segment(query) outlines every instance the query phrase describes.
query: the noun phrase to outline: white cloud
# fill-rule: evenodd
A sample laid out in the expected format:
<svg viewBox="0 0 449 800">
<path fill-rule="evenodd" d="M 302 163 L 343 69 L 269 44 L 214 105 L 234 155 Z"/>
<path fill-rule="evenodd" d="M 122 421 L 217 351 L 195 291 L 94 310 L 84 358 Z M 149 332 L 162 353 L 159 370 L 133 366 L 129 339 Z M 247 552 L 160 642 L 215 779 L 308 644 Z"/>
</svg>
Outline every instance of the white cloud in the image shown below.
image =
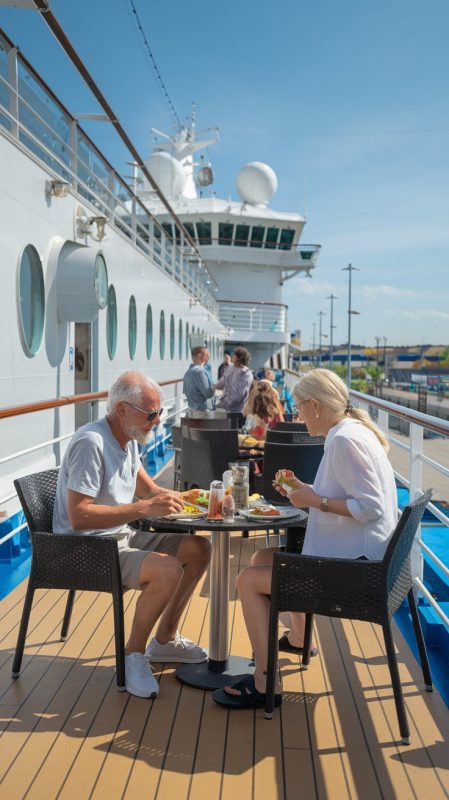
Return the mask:
<svg viewBox="0 0 449 800">
<path fill-rule="evenodd" d="M 418 320 L 445 320 L 449 319 L 449 312 L 440 311 L 435 309 L 424 309 L 412 310 L 396 309 L 386 311 L 387 314 L 403 319 Z"/>
<path fill-rule="evenodd" d="M 378 286 L 364 285 L 361 290 L 364 297 L 372 300 L 381 297 L 413 297 L 420 296 L 418 292 L 411 289 L 389 285 L 382 285 Z"/>
</svg>

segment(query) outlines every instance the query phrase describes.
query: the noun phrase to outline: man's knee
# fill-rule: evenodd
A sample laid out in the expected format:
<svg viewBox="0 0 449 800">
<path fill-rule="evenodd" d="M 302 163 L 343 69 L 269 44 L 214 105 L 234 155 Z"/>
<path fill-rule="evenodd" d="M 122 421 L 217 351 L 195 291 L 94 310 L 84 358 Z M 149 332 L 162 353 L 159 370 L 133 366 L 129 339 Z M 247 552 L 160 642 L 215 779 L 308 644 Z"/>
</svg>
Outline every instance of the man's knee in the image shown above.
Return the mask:
<svg viewBox="0 0 449 800">
<path fill-rule="evenodd" d="M 175 587 L 179 584 L 183 574 L 183 568 L 177 558 L 173 556 L 157 553 L 150 553 L 144 560 L 141 567 L 140 576 L 141 584 L 143 585 L 154 582 L 163 582 L 166 586 Z"/>
<path fill-rule="evenodd" d="M 204 566 L 209 563 L 211 554 L 211 546 L 209 540 L 204 537 L 193 535 L 184 536 L 178 550 L 177 557 L 184 563 L 188 562 L 198 564 Z"/>
</svg>

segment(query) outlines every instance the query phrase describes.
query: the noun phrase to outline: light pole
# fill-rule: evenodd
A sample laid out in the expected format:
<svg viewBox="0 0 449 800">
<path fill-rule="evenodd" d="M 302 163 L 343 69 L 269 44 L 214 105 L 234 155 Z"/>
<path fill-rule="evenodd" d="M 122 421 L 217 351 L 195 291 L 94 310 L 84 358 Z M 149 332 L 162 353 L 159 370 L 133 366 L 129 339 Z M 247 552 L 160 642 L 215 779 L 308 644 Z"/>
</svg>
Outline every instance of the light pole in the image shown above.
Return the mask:
<svg viewBox="0 0 449 800">
<path fill-rule="evenodd" d="M 383 347 L 383 357 L 384 377 L 385 381 L 387 381 L 388 380 L 387 367 L 386 353 L 387 337 L 384 336 L 383 339 L 384 344 Z"/>
<path fill-rule="evenodd" d="M 356 311 L 353 311 L 351 307 L 352 291 L 352 271 L 360 271 L 349 263 L 348 267 L 342 269 L 342 271 L 348 271 L 349 282 L 348 293 L 348 342 L 347 365 L 347 383 L 348 389 L 350 389 L 351 381 L 351 318 L 352 314 L 360 314 Z"/>
<path fill-rule="evenodd" d="M 316 338 L 315 334 L 316 330 L 316 324 L 314 321 L 313 326 L 313 366 L 315 366 L 316 356 Z"/>
<path fill-rule="evenodd" d="M 319 355 L 318 362 L 320 368 L 322 364 L 322 317 L 326 314 L 322 311 L 318 311 L 319 321 Z"/>
<path fill-rule="evenodd" d="M 330 344 L 329 355 L 330 357 L 329 361 L 329 365 L 330 369 L 333 369 L 333 331 L 336 327 L 333 323 L 333 301 L 339 298 L 331 294 L 327 299 L 331 301 L 330 305 L 331 309 L 330 314 Z"/>
</svg>

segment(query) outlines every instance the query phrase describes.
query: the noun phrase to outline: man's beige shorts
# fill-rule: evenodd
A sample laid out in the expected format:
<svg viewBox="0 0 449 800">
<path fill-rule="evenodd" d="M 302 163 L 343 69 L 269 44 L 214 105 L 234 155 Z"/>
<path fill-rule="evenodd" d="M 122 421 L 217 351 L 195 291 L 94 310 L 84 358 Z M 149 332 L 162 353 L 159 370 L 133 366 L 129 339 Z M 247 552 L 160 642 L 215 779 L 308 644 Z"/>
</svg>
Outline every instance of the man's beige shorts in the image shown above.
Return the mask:
<svg viewBox="0 0 449 800">
<path fill-rule="evenodd" d="M 123 586 L 130 589 L 142 589 L 139 578 L 142 562 L 151 551 L 176 556 L 180 544 L 185 534 L 169 532 L 136 531 L 126 525 L 123 530 L 124 536 L 118 542 L 119 559 Z"/>
</svg>

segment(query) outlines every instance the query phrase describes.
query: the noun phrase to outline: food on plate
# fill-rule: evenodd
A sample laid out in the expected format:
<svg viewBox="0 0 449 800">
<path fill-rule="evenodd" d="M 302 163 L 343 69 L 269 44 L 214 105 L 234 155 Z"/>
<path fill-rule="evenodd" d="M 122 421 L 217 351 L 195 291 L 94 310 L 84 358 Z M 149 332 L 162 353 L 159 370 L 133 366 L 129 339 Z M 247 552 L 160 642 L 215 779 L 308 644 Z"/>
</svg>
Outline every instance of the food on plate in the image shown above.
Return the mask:
<svg viewBox="0 0 449 800">
<path fill-rule="evenodd" d="M 184 505 L 182 514 L 183 513 L 185 513 L 194 515 L 198 515 L 204 513 L 200 510 L 195 506 L 188 505 Z"/>
<path fill-rule="evenodd" d="M 206 509 L 208 508 L 209 500 L 208 496 L 202 495 L 201 495 L 194 501 L 197 506 L 200 506 Z"/>
<path fill-rule="evenodd" d="M 272 505 L 267 504 L 258 506 L 251 510 L 251 515 L 260 516 L 281 516 L 281 512 Z"/>
</svg>

